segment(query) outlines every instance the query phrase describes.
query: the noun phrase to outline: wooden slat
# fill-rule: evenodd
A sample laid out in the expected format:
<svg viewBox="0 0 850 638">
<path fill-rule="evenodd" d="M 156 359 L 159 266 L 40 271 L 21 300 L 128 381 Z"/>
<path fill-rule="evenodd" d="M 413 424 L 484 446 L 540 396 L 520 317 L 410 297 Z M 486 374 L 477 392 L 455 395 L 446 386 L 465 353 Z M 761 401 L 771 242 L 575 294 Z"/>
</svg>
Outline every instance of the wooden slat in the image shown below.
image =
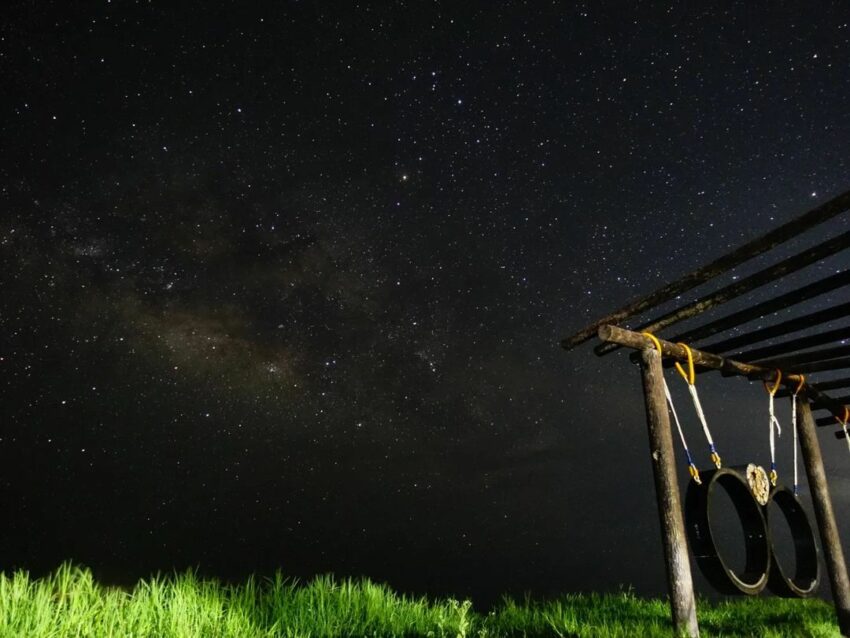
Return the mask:
<svg viewBox="0 0 850 638">
<path fill-rule="evenodd" d="M 840 328 L 788 340 L 783 342 L 729 355 L 733 359 L 740 361 L 749 362 L 771 357 L 789 354 L 797 351 L 843 340 L 850 339 L 850 326 Z M 679 341 L 674 338 L 670 341 Z"/>
<path fill-rule="evenodd" d="M 846 211 L 850 206 L 850 190 L 837 196 L 814 209 L 778 227 L 704 266 L 693 271 L 643 297 L 637 299 L 592 323 L 561 342 L 562 348 L 571 349 L 593 337 L 603 325 L 619 323 L 628 318 L 650 309 L 710 280 L 814 227 L 827 221 Z"/>
<path fill-rule="evenodd" d="M 706 352 L 723 353 L 766 340 L 814 327 L 839 319 L 850 316 L 850 302 L 846 302 L 802 316 L 794 318 L 741 335 L 703 346 L 699 348 Z"/>
<path fill-rule="evenodd" d="M 675 342 L 694 342 L 724 331 L 788 308 L 850 284 L 850 269 L 830 276 L 816 282 L 807 284 L 779 296 L 746 308 L 721 318 L 679 334 L 669 340 Z"/>
<path fill-rule="evenodd" d="M 823 391 L 835 389 L 841 389 L 850 387 L 850 378 L 846 377 L 825 381 L 820 381 L 812 385 L 818 389 L 818 390 Z M 778 397 L 788 396 L 784 390 L 779 390 L 776 395 Z"/>
<path fill-rule="evenodd" d="M 698 315 L 787 275 L 800 270 L 816 262 L 850 247 L 850 230 L 829 240 L 801 252 L 780 262 L 722 288 L 641 325 L 637 330 L 656 333 L 678 322 Z M 616 344 L 599 344 L 593 351 L 598 355 L 603 355 L 617 349 Z"/>
<path fill-rule="evenodd" d="M 797 370 L 799 365 L 834 359 L 850 354 L 850 344 L 792 354 L 771 359 L 766 359 L 754 361 L 753 363 L 762 367 L 770 368 L 793 369 Z"/>
<path fill-rule="evenodd" d="M 793 369 L 797 372 L 805 374 L 835 370 L 842 370 L 850 368 L 850 357 L 844 357 L 842 358 L 832 359 L 824 361 L 819 361 L 796 365 Z"/>
</svg>

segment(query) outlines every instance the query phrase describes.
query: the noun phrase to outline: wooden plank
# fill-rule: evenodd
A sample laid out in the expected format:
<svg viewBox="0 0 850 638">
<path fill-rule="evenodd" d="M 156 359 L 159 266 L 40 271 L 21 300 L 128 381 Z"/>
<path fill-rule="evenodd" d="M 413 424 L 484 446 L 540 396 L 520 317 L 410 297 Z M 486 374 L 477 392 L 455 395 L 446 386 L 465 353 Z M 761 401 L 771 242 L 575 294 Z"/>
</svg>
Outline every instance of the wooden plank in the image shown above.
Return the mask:
<svg viewBox="0 0 850 638">
<path fill-rule="evenodd" d="M 842 395 L 844 396 L 833 397 L 833 400 L 839 403 L 846 405 L 850 404 L 850 396 L 846 395 Z M 829 410 L 829 406 L 822 406 L 816 402 L 811 403 L 811 408 L 813 411 L 822 410 Z M 820 425 L 820 423 L 817 424 Z"/>
<path fill-rule="evenodd" d="M 796 369 L 798 365 L 835 359 L 850 354 L 850 344 L 845 344 L 821 349 L 791 354 L 770 359 L 761 359 L 752 362 L 762 367 L 772 368 L 791 369 Z"/>
<path fill-rule="evenodd" d="M 811 411 L 808 401 L 797 398 L 797 410 L 800 417 L 798 431 L 802 456 L 820 535 L 839 627 L 842 636 L 850 636 L 850 584 L 827 482 L 821 452 Z"/>
<path fill-rule="evenodd" d="M 691 349 L 695 365 L 718 370 L 727 371 L 732 375 L 745 376 L 752 379 L 760 379 L 770 381 L 775 379 L 776 373 L 774 369 L 765 369 L 754 365 L 727 359 L 719 355 L 694 348 Z M 654 347 L 653 341 L 640 333 L 610 325 L 599 328 L 599 339 L 638 350 Z M 684 347 L 659 338 L 664 356 L 683 361 L 687 361 L 687 352 Z M 799 382 L 799 376 L 790 375 L 782 381 L 795 383 Z"/>
<path fill-rule="evenodd" d="M 808 230 L 833 218 L 850 208 L 850 190 L 837 196 L 814 209 L 776 228 L 702 267 L 650 293 L 631 302 L 580 330 L 573 335 L 561 341 L 562 348 L 570 349 L 588 340 L 595 335 L 600 327 L 609 324 L 615 324 L 654 307 L 712 279 Z"/>
<path fill-rule="evenodd" d="M 663 372 L 660 354 L 653 350 L 643 350 L 642 354 L 642 372 L 650 450 L 666 568 L 674 635 L 695 638 L 699 636 L 692 576 L 682 511 L 671 430 L 664 389 Z"/>
<path fill-rule="evenodd" d="M 816 387 L 821 390 L 840 389 L 850 387 L 850 377 L 844 377 L 842 378 L 832 379 L 825 381 L 821 381 L 816 384 Z"/>
<path fill-rule="evenodd" d="M 850 269 L 835 274 L 813 283 L 808 283 L 796 289 L 752 306 L 746 308 L 679 334 L 669 340 L 675 342 L 693 342 L 785 309 L 839 288 L 850 285 Z M 749 360 L 738 357 L 737 360 Z"/>
<path fill-rule="evenodd" d="M 754 380 L 773 381 L 776 377 L 776 370 L 766 369 L 755 365 L 724 358 L 719 355 L 692 348 L 691 351 L 695 365 L 720 370 L 723 374 L 741 376 Z M 604 341 L 608 341 L 639 350 L 655 348 L 653 341 L 640 333 L 609 325 L 599 329 L 599 338 Z M 806 385 L 802 392 L 805 396 L 823 406 L 836 416 L 844 416 L 844 406 L 813 386 Z M 687 361 L 687 353 L 684 347 L 659 338 L 664 356 L 683 361 Z M 800 380 L 800 376 L 794 372 L 783 371 L 782 382 L 786 387 L 796 388 Z"/>
<path fill-rule="evenodd" d="M 850 325 L 840 328 L 788 340 L 783 342 L 729 355 L 733 359 L 744 362 L 749 362 L 770 357 L 780 356 L 809 348 L 844 340 L 850 338 Z M 681 339 L 671 339 L 671 341 L 685 341 Z"/>
<path fill-rule="evenodd" d="M 850 301 L 797 317 L 718 342 L 701 346 L 701 349 L 707 352 L 721 353 L 747 346 L 765 340 L 814 327 L 850 315 Z"/>
<path fill-rule="evenodd" d="M 799 270 L 850 247 L 850 230 L 783 260 L 751 275 L 734 282 L 716 291 L 664 314 L 641 325 L 637 330 L 645 330 L 655 333 L 683 320 L 696 316 L 749 292 Z M 599 344 L 593 351 L 600 356 L 612 351 L 618 347 L 613 344 Z"/>
<path fill-rule="evenodd" d="M 841 389 L 850 387 L 850 377 L 843 377 L 845 378 L 834 379 L 826 381 L 819 381 L 812 386 L 820 391 L 824 391 L 834 389 Z M 782 389 L 776 393 L 776 397 L 784 397 L 790 395 L 790 390 Z M 835 400 L 841 401 L 840 397 Z"/>
<path fill-rule="evenodd" d="M 792 368 L 796 371 L 802 373 L 811 373 L 845 369 L 850 368 L 850 357 L 844 357 L 842 358 L 832 359 L 796 365 Z"/>
</svg>

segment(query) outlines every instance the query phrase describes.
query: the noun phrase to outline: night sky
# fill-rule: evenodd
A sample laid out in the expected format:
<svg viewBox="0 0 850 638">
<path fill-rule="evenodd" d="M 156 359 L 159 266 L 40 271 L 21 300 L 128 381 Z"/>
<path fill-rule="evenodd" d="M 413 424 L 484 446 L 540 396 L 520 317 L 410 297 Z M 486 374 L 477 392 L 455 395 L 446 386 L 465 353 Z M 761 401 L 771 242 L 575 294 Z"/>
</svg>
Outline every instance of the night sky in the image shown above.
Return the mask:
<svg viewBox="0 0 850 638">
<path fill-rule="evenodd" d="M 665 591 L 639 376 L 623 352 L 598 360 L 589 344 L 565 353 L 558 341 L 595 318 L 850 188 L 850 10 L 842 3 L 688 3 L 422 2 L 153 3 L 116 2 L 11 4 L 0 19 L 0 269 L 0 566 L 44 573 L 65 559 L 88 565 L 104 582 L 127 582 L 155 571 L 197 567 L 202 574 L 237 580 L 251 573 L 366 575 L 406 591 L 490 599 L 502 592 L 548 593 L 633 586 L 642 594 Z M 766 396 L 760 385 L 702 374 L 699 388 L 721 452 L 733 462 L 767 461 Z M 845 547 L 850 546 L 850 458 L 826 429 L 821 438 Z M 681 381 L 669 375 L 695 447 L 707 461 Z M 847 265 L 847 257 L 829 260 L 790 278 L 796 285 Z M 780 439 L 781 474 L 789 471 L 790 443 Z M 787 249 L 793 251 L 831 232 L 821 228 Z"/>
</svg>

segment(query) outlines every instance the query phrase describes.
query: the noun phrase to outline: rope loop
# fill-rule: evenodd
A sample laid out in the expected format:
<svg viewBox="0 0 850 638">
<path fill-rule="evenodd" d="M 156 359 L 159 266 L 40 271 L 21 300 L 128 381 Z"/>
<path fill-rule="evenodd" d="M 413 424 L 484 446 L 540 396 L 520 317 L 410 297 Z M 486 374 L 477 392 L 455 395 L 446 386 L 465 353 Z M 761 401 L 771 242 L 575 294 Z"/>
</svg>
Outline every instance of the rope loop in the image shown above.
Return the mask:
<svg viewBox="0 0 850 638">
<path fill-rule="evenodd" d="M 799 382 L 796 388 L 793 393 L 793 396 L 796 397 L 805 385 L 805 376 L 801 374 L 799 376 Z"/>
<path fill-rule="evenodd" d="M 678 345 L 684 348 L 687 354 L 688 362 L 688 371 L 686 372 L 679 362 L 675 362 L 675 366 L 679 373 L 691 387 L 695 384 L 695 373 L 692 350 L 690 348 L 687 344 L 679 342 Z"/>
<path fill-rule="evenodd" d="M 782 373 L 780 369 L 776 369 L 776 378 L 774 383 L 772 387 L 768 386 L 767 381 L 763 381 L 766 391 L 772 396 L 774 396 L 778 389 L 781 382 L 782 377 Z"/>
<path fill-rule="evenodd" d="M 649 332 L 642 332 L 641 334 L 652 340 L 659 354 L 663 356 L 663 352 L 661 344 L 659 339 L 653 334 Z"/>
</svg>

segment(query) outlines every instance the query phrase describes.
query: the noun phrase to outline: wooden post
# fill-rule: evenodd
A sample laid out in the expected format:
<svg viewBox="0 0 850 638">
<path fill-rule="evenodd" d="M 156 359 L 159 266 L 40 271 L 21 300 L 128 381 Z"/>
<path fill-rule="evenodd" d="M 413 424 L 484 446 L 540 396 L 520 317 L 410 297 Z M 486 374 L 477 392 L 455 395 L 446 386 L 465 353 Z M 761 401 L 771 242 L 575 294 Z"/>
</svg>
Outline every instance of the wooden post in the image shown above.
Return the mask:
<svg viewBox="0 0 850 638">
<path fill-rule="evenodd" d="M 663 370 L 659 353 L 653 349 L 643 349 L 641 353 L 643 383 L 650 448 L 665 559 L 673 625 L 676 636 L 699 637 L 694 591 L 675 464 L 674 451 L 670 423 L 663 383 Z"/>
<path fill-rule="evenodd" d="M 841 545 L 825 474 L 822 457 L 810 406 L 808 400 L 798 398 L 799 434 L 802 455 L 805 467 L 824 554 L 841 636 L 850 636 L 850 583 Z"/>
</svg>

